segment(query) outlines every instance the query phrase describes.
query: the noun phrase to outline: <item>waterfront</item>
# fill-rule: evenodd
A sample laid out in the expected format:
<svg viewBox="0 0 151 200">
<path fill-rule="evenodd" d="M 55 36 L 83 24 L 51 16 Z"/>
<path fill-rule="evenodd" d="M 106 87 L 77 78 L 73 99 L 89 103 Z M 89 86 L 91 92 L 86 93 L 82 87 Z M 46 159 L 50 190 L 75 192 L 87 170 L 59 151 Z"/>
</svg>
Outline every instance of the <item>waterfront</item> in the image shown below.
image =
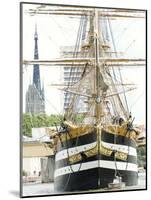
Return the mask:
<svg viewBox="0 0 151 200">
<path fill-rule="evenodd" d="M 54 190 L 54 183 L 27 183 L 23 185 L 23 196 L 28 196 L 45 195 L 50 195 L 57 194 Z M 146 178 L 145 173 L 139 173 L 138 185 L 136 186 L 125 186 L 127 187 L 120 189 L 123 190 L 128 190 L 145 189 L 146 187 Z M 105 189 L 101 189 L 85 191 L 86 192 L 98 192 L 113 191 L 117 191 L 117 189 L 113 189 L 103 188 Z M 118 191 L 120 190 L 119 188 Z M 80 193 L 79 191 L 78 193 Z M 81 193 L 83 193 L 82 191 Z"/>
</svg>

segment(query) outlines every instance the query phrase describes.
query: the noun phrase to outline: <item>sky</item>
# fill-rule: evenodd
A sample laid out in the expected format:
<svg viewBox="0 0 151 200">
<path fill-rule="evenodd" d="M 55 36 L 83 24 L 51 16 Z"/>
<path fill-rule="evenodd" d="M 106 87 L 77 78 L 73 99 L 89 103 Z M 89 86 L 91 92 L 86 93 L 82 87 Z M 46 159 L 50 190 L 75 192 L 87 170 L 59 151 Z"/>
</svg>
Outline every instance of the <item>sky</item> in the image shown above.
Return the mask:
<svg viewBox="0 0 151 200">
<path fill-rule="evenodd" d="M 75 44 L 79 22 L 79 18 L 70 18 L 66 16 L 55 16 L 41 15 L 31 16 L 25 11 L 32 7 L 32 5 L 24 7 L 23 28 L 23 59 L 28 60 L 33 59 L 34 53 L 34 40 L 35 24 L 37 24 L 38 35 L 39 37 L 38 43 L 39 53 L 39 59 L 46 59 L 59 58 L 60 47 L 65 46 L 72 46 Z M 145 58 L 145 19 L 134 19 L 121 19 L 111 20 L 112 28 L 117 51 L 125 53 L 122 56 L 133 58 Z M 136 84 L 138 89 L 134 92 L 128 93 L 127 96 L 130 110 L 135 117 L 135 123 L 145 124 L 145 66 L 141 67 L 131 69 L 130 67 L 126 69 L 122 70 L 123 79 L 127 82 L 132 82 Z M 61 67 L 52 67 L 40 66 L 41 80 L 44 81 L 45 88 L 46 104 L 46 113 L 49 114 L 59 113 L 63 111 L 63 93 L 57 89 L 50 86 L 53 83 L 57 83 L 62 82 L 63 78 L 63 72 Z M 29 85 L 32 81 L 32 66 L 23 66 L 23 110 L 25 110 L 25 95 Z"/>
</svg>

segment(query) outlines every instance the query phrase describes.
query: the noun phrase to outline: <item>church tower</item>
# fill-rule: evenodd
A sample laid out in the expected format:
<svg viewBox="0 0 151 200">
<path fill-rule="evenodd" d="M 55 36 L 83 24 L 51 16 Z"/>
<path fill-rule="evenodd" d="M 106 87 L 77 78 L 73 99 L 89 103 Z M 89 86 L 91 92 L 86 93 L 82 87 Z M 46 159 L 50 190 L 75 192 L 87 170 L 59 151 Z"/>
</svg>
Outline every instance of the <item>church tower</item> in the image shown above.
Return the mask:
<svg viewBox="0 0 151 200">
<path fill-rule="evenodd" d="M 28 112 L 34 114 L 45 113 L 45 100 L 44 89 L 44 85 L 43 83 L 43 88 L 41 88 L 40 70 L 40 68 L 39 64 L 34 64 L 33 67 L 33 80 L 32 84 L 30 84 L 26 93 L 26 112 Z M 34 44 L 35 42 L 34 49 L 34 58 L 35 60 L 39 59 L 38 46 L 38 40 L 37 25 L 35 25 Z"/>
<path fill-rule="evenodd" d="M 34 64 L 33 69 L 33 83 L 39 92 L 40 90 L 41 92 L 41 86 L 40 77 L 40 73 L 39 64 Z M 37 28 L 37 24 L 35 27 L 34 42 L 35 40 L 34 54 L 34 58 L 35 60 L 39 59 L 38 48 L 38 39 Z"/>
</svg>

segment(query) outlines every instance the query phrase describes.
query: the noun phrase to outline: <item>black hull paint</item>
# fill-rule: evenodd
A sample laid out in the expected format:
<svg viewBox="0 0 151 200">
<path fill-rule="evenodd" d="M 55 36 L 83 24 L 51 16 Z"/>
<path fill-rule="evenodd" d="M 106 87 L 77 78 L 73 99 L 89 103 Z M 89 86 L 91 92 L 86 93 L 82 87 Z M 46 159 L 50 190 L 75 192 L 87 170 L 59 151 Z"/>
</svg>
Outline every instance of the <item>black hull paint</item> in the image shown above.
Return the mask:
<svg viewBox="0 0 151 200">
<path fill-rule="evenodd" d="M 108 187 L 108 183 L 109 183 L 113 182 L 115 171 L 116 170 L 107 169 L 103 168 L 97 169 L 99 168 L 93 168 L 95 169 L 90 169 L 85 171 L 81 171 L 70 174 L 64 175 L 55 179 L 55 190 L 58 191 L 62 192 L 63 191 L 78 191 L 94 189 L 104 188 Z M 138 183 L 138 176 L 137 172 L 125 171 L 119 171 L 119 172 L 122 177 L 122 181 L 126 183 L 127 186 L 131 186 L 139 184 Z M 100 175 L 100 185 L 98 182 L 98 178 Z"/>
<path fill-rule="evenodd" d="M 112 183 L 115 176 L 115 169 L 100 168 L 96 167 L 96 168 L 89 169 L 71 173 L 59 176 L 55 178 L 55 190 L 60 192 L 67 191 L 80 191 L 93 189 L 104 188 L 108 187 L 108 183 Z M 117 170 L 117 175 L 119 175 L 122 177 L 122 181 L 126 183 L 127 186 L 137 185 L 138 183 L 138 173 L 134 171 L 129 171 L 125 169 L 126 170 Z M 79 137 L 77 146 L 82 145 L 88 144 L 93 142 L 96 141 L 96 134 L 94 133 L 90 133 L 90 134 Z M 135 148 L 136 148 L 135 142 L 132 140 L 122 136 L 117 136 L 116 141 L 117 144 L 129 146 Z M 107 142 L 111 144 L 114 144 L 114 135 L 106 132 L 104 131 L 101 136 L 101 140 L 105 142 Z M 75 139 L 70 140 L 72 141 L 64 142 L 63 146 L 58 145 L 58 152 L 62 150 L 68 148 L 75 147 Z M 56 170 L 63 167 L 70 166 L 68 162 L 68 159 L 63 159 L 56 162 Z M 99 159 L 102 160 L 114 161 L 114 154 L 110 157 L 105 156 L 100 154 Z M 98 160 L 98 156 L 92 156 L 94 157 L 86 158 L 85 160 L 78 162 L 80 163 L 84 163 L 96 160 Z M 135 164 L 137 164 L 137 157 L 129 156 L 128 157 L 128 162 Z M 121 161 L 120 162 L 127 162 L 125 161 L 119 160 Z M 125 164 L 126 167 L 126 163 Z"/>
</svg>

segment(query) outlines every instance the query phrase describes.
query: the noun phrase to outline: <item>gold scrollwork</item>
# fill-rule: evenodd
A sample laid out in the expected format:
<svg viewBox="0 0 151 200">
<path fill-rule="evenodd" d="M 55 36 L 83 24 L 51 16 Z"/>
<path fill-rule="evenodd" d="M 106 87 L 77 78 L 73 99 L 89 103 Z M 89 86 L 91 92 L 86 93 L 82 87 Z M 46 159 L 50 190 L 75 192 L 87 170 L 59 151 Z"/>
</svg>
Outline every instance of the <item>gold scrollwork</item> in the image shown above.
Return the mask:
<svg viewBox="0 0 151 200">
<path fill-rule="evenodd" d="M 75 154 L 77 155 L 70 156 L 69 159 L 70 164 L 73 164 L 80 161 L 81 159 L 82 161 L 82 157 L 81 154 Z"/>
<path fill-rule="evenodd" d="M 100 154 L 102 154 L 106 156 L 111 156 L 112 152 L 112 150 L 108 148 L 104 147 L 101 143 L 100 148 Z"/>
<path fill-rule="evenodd" d="M 91 157 L 97 155 L 98 151 L 98 145 L 97 145 L 91 149 L 88 150 L 83 152 L 87 157 Z M 101 143 L 100 147 L 99 152 L 100 150 L 100 154 L 107 156 L 111 156 L 111 155 L 113 151 L 112 149 L 104 147 Z M 80 153 L 76 154 L 72 156 L 69 157 L 69 161 L 72 165 L 73 164 L 82 160 L 82 157 Z M 117 151 L 115 154 L 115 158 L 122 160 L 125 160 L 123 161 L 127 160 L 128 154 L 126 153 L 122 153 L 124 152 Z"/>
<path fill-rule="evenodd" d="M 126 153 L 120 152 L 116 152 L 115 155 L 116 158 L 122 160 L 126 161 L 128 156 L 128 154 Z"/>
</svg>

